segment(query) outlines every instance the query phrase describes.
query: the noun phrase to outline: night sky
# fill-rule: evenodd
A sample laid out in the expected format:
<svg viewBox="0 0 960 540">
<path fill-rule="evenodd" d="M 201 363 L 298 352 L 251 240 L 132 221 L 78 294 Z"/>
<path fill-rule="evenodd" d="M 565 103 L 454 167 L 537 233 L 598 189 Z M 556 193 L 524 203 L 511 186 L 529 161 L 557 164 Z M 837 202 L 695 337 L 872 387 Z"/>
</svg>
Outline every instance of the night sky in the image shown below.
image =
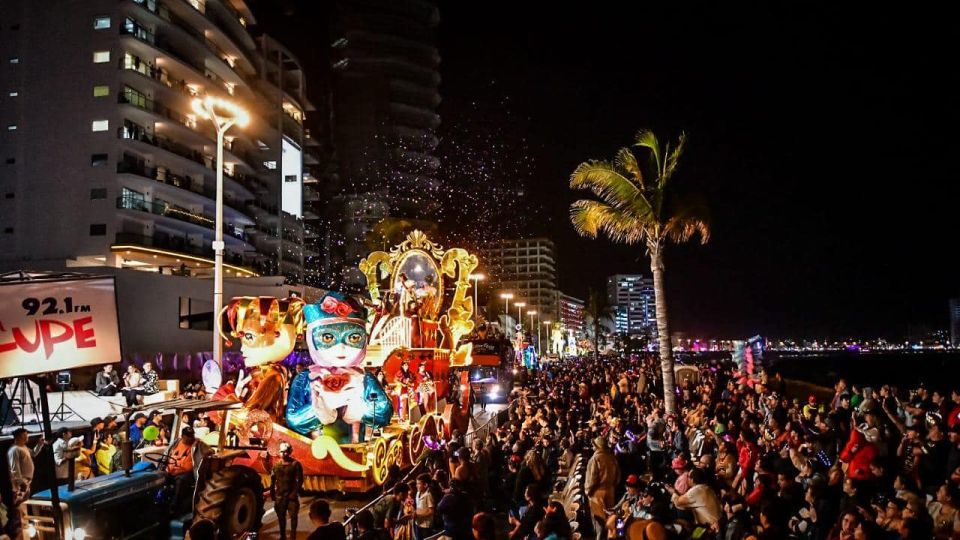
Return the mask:
<svg viewBox="0 0 960 540">
<path fill-rule="evenodd" d="M 442 2 L 438 44 L 442 57 L 442 136 L 479 120 L 477 110 L 507 109 L 506 137 L 525 141 L 508 159 L 532 163 L 530 178 L 521 179 L 530 209 L 530 234 L 548 234 L 558 243 L 560 284 L 563 291 L 583 298 L 589 286 L 603 287 L 607 274 L 650 271 L 642 249 L 577 238 L 568 222 L 568 205 L 577 196 L 566 187 L 569 175 L 581 160 L 608 159 L 643 126 L 670 137 L 685 129 L 690 139 L 677 179 L 707 196 L 713 212 L 713 236 L 709 244 L 672 247 L 667 253 L 667 283 L 673 329 L 701 335 L 736 338 L 760 333 L 775 337 L 905 336 L 912 325 L 947 328 L 947 299 L 960 295 L 959 274 L 947 254 L 956 247 L 957 167 L 949 152 L 957 148 L 958 80 L 956 65 L 956 22 L 946 14 L 909 9 L 799 3 L 789 6 L 734 7 L 727 3 L 688 7 L 667 3 L 627 8 L 621 2 L 555 3 Z M 269 2 L 254 4 L 263 27 L 308 62 L 319 54 L 308 49 L 311 21 L 302 8 L 291 16 L 263 16 Z"/>
</svg>

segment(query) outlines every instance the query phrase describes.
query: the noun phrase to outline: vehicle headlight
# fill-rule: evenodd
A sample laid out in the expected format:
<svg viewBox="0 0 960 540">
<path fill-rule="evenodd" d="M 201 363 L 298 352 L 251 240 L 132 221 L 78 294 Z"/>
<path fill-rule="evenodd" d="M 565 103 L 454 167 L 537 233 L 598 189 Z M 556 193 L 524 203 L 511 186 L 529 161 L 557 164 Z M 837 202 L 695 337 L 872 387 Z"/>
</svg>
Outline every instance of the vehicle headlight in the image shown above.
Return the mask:
<svg viewBox="0 0 960 540">
<path fill-rule="evenodd" d="M 35 522 L 31 521 L 28 524 L 25 530 L 29 538 L 36 538 L 38 534 L 37 528 L 36 527 Z"/>
<path fill-rule="evenodd" d="M 84 528 L 80 527 L 77 528 L 73 530 L 73 540 L 85 540 L 86 536 L 86 532 Z"/>
</svg>

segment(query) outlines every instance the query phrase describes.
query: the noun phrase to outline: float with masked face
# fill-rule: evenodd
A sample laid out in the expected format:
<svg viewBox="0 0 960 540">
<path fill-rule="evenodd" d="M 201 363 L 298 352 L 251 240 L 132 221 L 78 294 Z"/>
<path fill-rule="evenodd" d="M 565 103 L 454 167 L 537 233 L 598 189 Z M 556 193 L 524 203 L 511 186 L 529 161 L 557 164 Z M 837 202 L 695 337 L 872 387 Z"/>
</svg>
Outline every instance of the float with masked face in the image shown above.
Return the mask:
<svg viewBox="0 0 960 540">
<path fill-rule="evenodd" d="M 223 337 L 240 341 L 246 371 L 235 386 L 225 385 L 218 394 L 230 393 L 247 404 L 242 414 L 235 414 L 231 427 L 239 431 L 241 446 L 247 450 L 246 462 L 267 476 L 282 444 L 288 444 L 305 471 L 304 488 L 311 491 L 366 491 L 384 482 L 389 465 L 407 469 L 454 430 L 469 431 L 469 382 L 467 369 L 472 365 L 472 345 L 460 341 L 474 326 L 469 276 L 477 266 L 477 258 L 460 248 L 445 250 L 417 230 L 389 252 L 374 252 L 359 264 L 367 280 L 368 299 L 329 291 L 311 304 L 297 299 L 235 298 L 223 313 L 230 334 Z M 281 365 L 299 341 L 303 337 L 311 361 L 296 374 Z"/>
</svg>

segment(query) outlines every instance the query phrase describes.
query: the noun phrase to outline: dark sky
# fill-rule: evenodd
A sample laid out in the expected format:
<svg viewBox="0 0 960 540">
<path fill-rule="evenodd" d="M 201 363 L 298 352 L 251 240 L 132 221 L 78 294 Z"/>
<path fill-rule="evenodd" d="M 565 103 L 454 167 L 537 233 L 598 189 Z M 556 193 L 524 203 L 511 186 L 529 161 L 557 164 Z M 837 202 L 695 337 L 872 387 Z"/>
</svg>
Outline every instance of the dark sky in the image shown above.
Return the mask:
<svg viewBox="0 0 960 540">
<path fill-rule="evenodd" d="M 713 214 L 713 236 L 709 244 L 674 247 L 667 252 L 668 293 L 674 330 L 738 338 L 759 333 L 774 336 L 906 335 L 910 324 L 947 328 L 947 299 L 960 294 L 959 274 L 947 253 L 957 248 L 957 167 L 951 158 L 958 146 L 957 22 L 945 13 L 912 8 L 805 3 L 735 7 L 732 3 L 686 6 L 661 1 L 627 9 L 624 2 L 442 2 L 438 43 L 442 56 L 443 123 L 471 122 L 468 102 L 496 104 L 508 97 L 512 111 L 526 120 L 511 125 L 526 142 L 534 170 L 528 189 L 539 210 L 530 230 L 548 234 L 558 242 L 560 283 L 565 292 L 583 297 L 588 286 L 601 286 L 609 273 L 650 271 L 641 249 L 577 238 L 566 217 L 569 203 L 577 197 L 565 187 L 570 173 L 582 160 L 610 157 L 643 126 L 671 136 L 684 129 L 690 140 L 677 179 L 708 196 Z M 285 43 L 285 32 L 306 32 L 311 22 L 300 16 L 274 34 Z"/>
</svg>

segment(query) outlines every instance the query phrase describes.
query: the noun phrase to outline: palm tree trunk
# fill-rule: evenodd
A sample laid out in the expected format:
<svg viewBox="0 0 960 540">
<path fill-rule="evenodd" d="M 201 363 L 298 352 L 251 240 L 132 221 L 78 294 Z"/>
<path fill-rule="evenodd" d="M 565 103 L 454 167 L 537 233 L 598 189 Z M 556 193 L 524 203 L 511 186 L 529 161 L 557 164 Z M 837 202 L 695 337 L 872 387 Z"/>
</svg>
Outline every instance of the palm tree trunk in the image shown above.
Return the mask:
<svg viewBox="0 0 960 540">
<path fill-rule="evenodd" d="M 599 319 L 599 315 L 595 318 L 594 327 L 594 335 L 595 357 L 595 361 L 599 363 L 599 339 L 600 335 L 599 334 L 600 328 Z"/>
<path fill-rule="evenodd" d="M 676 401 L 673 356 L 668 324 L 667 304 L 665 296 L 664 273 L 661 245 L 651 246 L 650 252 L 651 270 L 653 275 L 659 349 L 664 396 L 664 406 L 666 414 L 677 414 Z"/>
</svg>

